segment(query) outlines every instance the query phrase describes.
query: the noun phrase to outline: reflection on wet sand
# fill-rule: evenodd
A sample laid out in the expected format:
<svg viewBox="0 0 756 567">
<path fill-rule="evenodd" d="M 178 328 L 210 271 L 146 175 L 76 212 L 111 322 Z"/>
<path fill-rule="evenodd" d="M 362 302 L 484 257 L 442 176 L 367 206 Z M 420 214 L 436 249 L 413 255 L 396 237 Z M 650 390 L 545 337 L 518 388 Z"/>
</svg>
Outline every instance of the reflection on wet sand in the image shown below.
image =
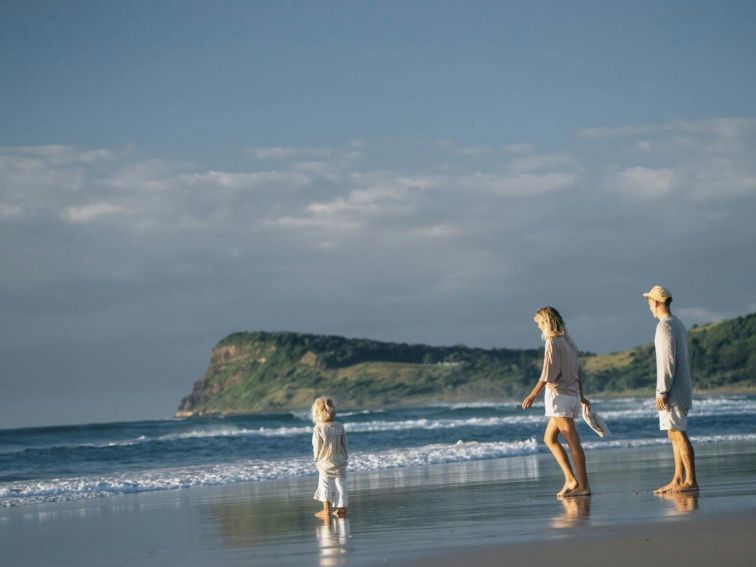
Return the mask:
<svg viewBox="0 0 756 567">
<path fill-rule="evenodd" d="M 590 514 L 591 500 L 591 495 L 571 498 L 561 498 L 559 499 L 563 506 L 563 514 L 555 518 L 552 522 L 552 527 L 559 529 L 573 527 L 580 522 L 588 518 Z"/>
<path fill-rule="evenodd" d="M 285 538 L 293 533 L 309 530 L 312 520 L 308 501 L 296 499 L 280 501 L 270 500 L 248 501 L 217 501 L 203 505 L 200 509 L 201 518 L 220 527 L 220 532 L 227 547 L 250 547 Z"/>
<path fill-rule="evenodd" d="M 698 508 L 698 502 L 699 494 L 698 490 L 693 492 L 668 493 L 656 495 L 664 500 L 671 503 L 673 506 L 668 507 L 667 512 L 668 515 L 677 515 L 690 513 Z"/>
<path fill-rule="evenodd" d="M 316 538 L 319 549 L 319 563 L 320 567 L 337 567 L 346 564 L 348 548 L 348 541 L 351 536 L 351 528 L 348 518 L 336 518 L 332 519 L 324 520 L 316 528 Z"/>
</svg>

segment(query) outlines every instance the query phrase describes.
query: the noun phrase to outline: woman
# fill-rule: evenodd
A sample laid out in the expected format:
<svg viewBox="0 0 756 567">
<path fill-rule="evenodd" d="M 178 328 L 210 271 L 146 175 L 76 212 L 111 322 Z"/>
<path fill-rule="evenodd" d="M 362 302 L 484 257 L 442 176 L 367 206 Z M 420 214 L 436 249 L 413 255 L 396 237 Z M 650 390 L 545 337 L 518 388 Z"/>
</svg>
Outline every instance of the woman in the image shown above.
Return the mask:
<svg viewBox="0 0 756 567">
<path fill-rule="evenodd" d="M 591 494 L 585 464 L 585 456 L 575 424 L 575 418 L 580 415 L 582 404 L 590 408 L 590 402 L 584 398 L 579 371 L 578 349 L 567 334 L 563 319 L 555 308 L 546 306 L 536 312 L 534 319 L 540 330 L 545 341 L 545 348 L 543 370 L 538 383 L 522 403 L 522 409 L 528 409 L 545 386 L 545 415 L 550 418 L 544 435 L 544 441 L 562 470 L 565 478 L 564 486 L 556 495 L 562 497 L 586 496 Z M 566 441 L 569 447 L 575 471 L 574 473 L 566 452 L 559 441 L 560 433 Z"/>
</svg>

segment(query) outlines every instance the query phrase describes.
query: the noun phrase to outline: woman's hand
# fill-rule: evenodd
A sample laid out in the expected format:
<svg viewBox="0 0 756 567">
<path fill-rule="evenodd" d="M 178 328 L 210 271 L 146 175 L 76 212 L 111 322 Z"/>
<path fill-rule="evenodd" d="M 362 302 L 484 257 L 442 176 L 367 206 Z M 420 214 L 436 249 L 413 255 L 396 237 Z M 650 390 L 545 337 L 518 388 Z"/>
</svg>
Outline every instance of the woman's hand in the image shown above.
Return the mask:
<svg viewBox="0 0 756 567">
<path fill-rule="evenodd" d="M 522 409 L 527 409 L 531 407 L 534 401 L 535 397 L 531 394 L 530 393 L 523 401 L 521 405 Z"/>
<path fill-rule="evenodd" d="M 581 404 L 585 406 L 589 409 L 591 408 L 591 404 L 589 400 L 584 397 L 581 397 Z"/>
</svg>

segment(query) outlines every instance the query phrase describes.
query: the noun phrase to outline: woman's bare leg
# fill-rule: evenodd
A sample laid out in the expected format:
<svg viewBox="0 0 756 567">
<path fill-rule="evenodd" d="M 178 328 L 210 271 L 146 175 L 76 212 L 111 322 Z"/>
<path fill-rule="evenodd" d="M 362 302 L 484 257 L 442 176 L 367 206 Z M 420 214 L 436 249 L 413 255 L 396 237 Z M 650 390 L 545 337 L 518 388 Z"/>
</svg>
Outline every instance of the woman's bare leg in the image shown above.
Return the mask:
<svg viewBox="0 0 756 567">
<path fill-rule="evenodd" d="M 573 488 L 563 495 L 566 496 L 586 496 L 591 494 L 587 473 L 585 460 L 585 456 L 573 418 L 560 417 L 552 418 L 555 422 L 556 426 L 568 444 L 576 474 L 577 485 Z"/>
<path fill-rule="evenodd" d="M 564 485 L 557 495 L 562 496 L 577 488 L 579 483 L 574 474 L 565 450 L 559 442 L 558 438 L 560 431 L 556 421 L 558 419 L 564 419 L 551 417 L 544 434 L 544 442 L 551 452 L 563 472 L 565 479 Z"/>
</svg>

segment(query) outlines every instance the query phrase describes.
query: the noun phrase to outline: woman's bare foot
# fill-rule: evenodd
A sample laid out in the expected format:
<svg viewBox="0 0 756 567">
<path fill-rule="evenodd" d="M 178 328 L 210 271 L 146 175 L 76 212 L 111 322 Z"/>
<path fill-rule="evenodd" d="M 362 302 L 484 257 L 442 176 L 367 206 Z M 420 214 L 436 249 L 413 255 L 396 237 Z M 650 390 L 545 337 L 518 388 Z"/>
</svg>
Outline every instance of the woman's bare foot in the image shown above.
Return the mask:
<svg viewBox="0 0 756 567">
<path fill-rule="evenodd" d="M 336 508 L 334 512 L 334 516 L 338 518 L 347 516 L 346 508 L 344 507 L 338 507 L 340 508 Z"/>
<path fill-rule="evenodd" d="M 567 498 L 587 496 L 591 496 L 591 490 L 587 487 L 583 488 L 579 487 L 576 487 L 563 495 L 563 497 Z"/>
<path fill-rule="evenodd" d="M 569 492 L 578 488 L 578 481 L 565 481 L 565 483 L 561 490 L 557 493 L 557 497 L 565 496 Z"/>
</svg>

